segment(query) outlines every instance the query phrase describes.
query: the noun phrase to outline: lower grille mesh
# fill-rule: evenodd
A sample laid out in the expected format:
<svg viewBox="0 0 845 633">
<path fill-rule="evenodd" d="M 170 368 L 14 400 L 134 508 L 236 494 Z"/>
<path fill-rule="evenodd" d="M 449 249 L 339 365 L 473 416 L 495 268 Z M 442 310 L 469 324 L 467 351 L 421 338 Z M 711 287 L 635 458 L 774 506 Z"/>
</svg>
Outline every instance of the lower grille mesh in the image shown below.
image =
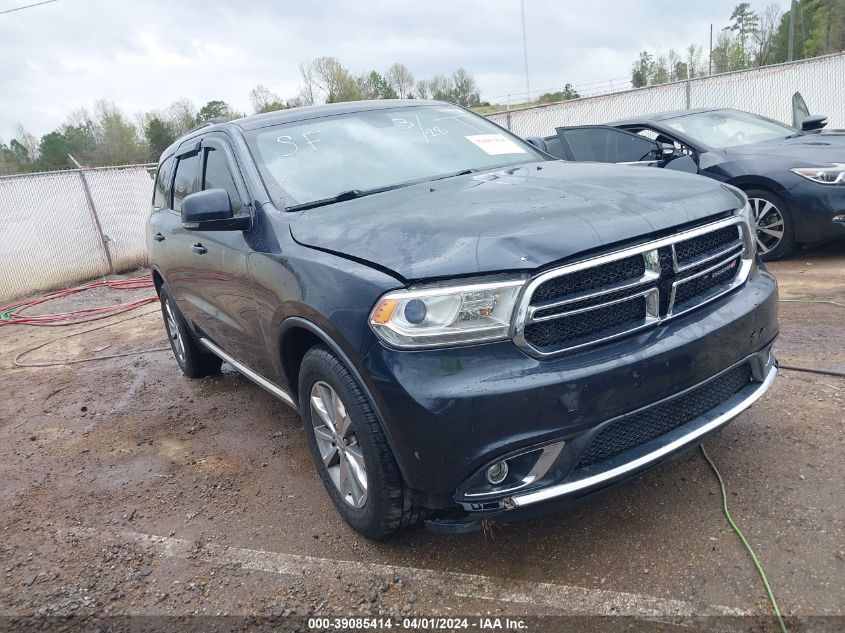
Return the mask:
<svg viewBox="0 0 845 633">
<path fill-rule="evenodd" d="M 606 337 L 613 335 L 617 329 L 627 330 L 643 321 L 646 315 L 646 306 L 644 297 L 635 297 L 626 301 L 572 315 L 568 315 L 552 320 L 533 323 L 526 326 L 524 336 L 530 344 L 541 350 L 565 344 L 577 345 L 580 338 L 599 335 Z"/>
<path fill-rule="evenodd" d="M 582 454 L 576 468 L 584 467 L 608 459 L 625 451 L 651 441 L 691 421 L 730 399 L 747 385 L 751 379 L 750 366 L 746 363 L 728 371 L 714 379 L 684 394 L 608 425 L 599 432 Z"/>
</svg>

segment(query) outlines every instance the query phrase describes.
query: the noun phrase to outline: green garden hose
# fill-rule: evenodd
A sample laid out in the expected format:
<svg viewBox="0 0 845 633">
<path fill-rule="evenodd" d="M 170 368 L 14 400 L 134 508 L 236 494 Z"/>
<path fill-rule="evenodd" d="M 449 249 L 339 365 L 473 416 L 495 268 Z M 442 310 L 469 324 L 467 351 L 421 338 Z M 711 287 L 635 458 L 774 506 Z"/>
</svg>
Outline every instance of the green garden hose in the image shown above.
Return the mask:
<svg viewBox="0 0 845 633">
<path fill-rule="evenodd" d="M 707 453 L 703 444 L 699 446 L 703 455 L 716 477 L 720 487 L 722 499 L 722 508 L 725 516 L 730 526 L 738 537 L 750 556 L 757 571 L 763 583 L 765 590 L 774 612 L 782 633 L 789 633 L 775 597 L 763 568 L 754 551 L 741 530 L 731 517 L 729 510 L 725 485 L 722 477 L 716 466 Z"/>
</svg>

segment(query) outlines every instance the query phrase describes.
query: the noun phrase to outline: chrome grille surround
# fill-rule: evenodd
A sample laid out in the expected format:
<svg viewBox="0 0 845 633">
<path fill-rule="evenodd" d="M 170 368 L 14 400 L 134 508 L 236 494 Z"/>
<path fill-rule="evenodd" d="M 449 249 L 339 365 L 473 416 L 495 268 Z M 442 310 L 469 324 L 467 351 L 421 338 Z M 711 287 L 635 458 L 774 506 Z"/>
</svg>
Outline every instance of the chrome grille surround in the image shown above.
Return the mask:
<svg viewBox="0 0 845 633">
<path fill-rule="evenodd" d="M 732 216 L 663 238 L 552 269 L 533 278 L 527 285 L 520 299 L 515 318 L 512 338 L 515 344 L 532 356 L 541 358 L 550 357 L 610 341 L 656 325 L 704 305 L 739 287 L 747 280 L 753 261 L 754 244 L 744 220 L 739 216 Z M 553 349 L 533 345 L 526 336 L 526 328 L 532 324 L 548 322 L 565 317 L 570 317 L 632 301 L 645 302 L 645 317 L 623 328 L 566 341 Z M 542 284 L 563 276 L 630 257 L 638 254 L 644 258 L 644 272 L 637 277 L 595 288 L 590 288 L 552 299 L 533 301 L 534 294 Z M 694 257 L 679 260 L 677 245 L 713 233 L 725 234 L 730 227 L 736 227 L 737 239 L 702 252 L 685 243 L 683 251 L 696 253 Z M 703 290 L 676 304 L 676 297 L 689 295 L 690 283 L 695 283 L 694 290 L 701 286 Z M 668 302 L 661 300 L 661 288 L 670 295 Z M 606 301 L 600 301 L 605 295 L 613 295 Z M 667 256 L 661 261 L 660 252 Z"/>
</svg>

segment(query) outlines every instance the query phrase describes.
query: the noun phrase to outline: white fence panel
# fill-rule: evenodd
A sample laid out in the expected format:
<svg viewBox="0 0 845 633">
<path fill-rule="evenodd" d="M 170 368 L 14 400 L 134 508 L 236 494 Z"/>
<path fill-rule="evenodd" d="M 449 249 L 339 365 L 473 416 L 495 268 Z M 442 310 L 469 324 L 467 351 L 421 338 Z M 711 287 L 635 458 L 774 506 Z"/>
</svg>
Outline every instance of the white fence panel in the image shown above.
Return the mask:
<svg viewBox="0 0 845 633">
<path fill-rule="evenodd" d="M 88 201 L 80 171 L 64 171 L 0 177 L 0 302 L 46 290 L 72 285 L 81 281 L 109 274 L 110 268 L 106 254 L 107 247 L 116 272 L 142 266 L 146 263 L 144 225 L 150 211 L 153 182 L 150 165 L 84 170 L 94 207 Z M 103 232 L 110 240 L 105 248 L 96 224 L 95 214 L 99 219 Z"/>
<path fill-rule="evenodd" d="M 0 301 L 46 289 L 65 285 L 108 272 L 94 224 L 86 203 L 85 195 L 79 175 L 74 172 L 57 172 L 0 179 L 0 273 Z"/>
<path fill-rule="evenodd" d="M 125 169 L 115 168 L 86 171 L 86 176 L 96 210 L 104 233 L 109 239 L 108 245 L 113 264 L 117 271 L 140 267 L 146 264 L 147 258 L 145 239 L 145 225 L 150 213 L 152 198 L 154 170 L 143 167 L 134 167 Z"/>
<path fill-rule="evenodd" d="M 557 126 L 596 124 L 663 111 L 702 107 L 737 108 L 792 124 L 792 95 L 799 90 L 812 113 L 828 115 L 831 128 L 845 128 L 845 53 L 825 57 L 718 75 L 586 98 L 489 115 L 490 119 L 521 136 L 549 136 Z"/>
</svg>

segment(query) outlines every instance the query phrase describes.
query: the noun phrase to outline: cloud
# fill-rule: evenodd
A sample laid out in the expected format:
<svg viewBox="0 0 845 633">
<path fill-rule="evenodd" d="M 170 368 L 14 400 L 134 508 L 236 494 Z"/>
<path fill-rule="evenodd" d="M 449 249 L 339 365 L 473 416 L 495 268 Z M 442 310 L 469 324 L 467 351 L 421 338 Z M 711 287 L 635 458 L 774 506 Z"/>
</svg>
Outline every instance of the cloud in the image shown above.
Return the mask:
<svg viewBox="0 0 845 633">
<path fill-rule="evenodd" d="M 212 99 L 223 99 L 240 111 L 249 111 L 248 90 L 261 82 L 287 99 L 298 93 L 300 63 L 321 55 L 334 55 L 353 71 L 386 70 L 395 60 L 406 64 L 417 78 L 450 73 L 461 65 L 476 76 L 484 98 L 499 101 L 526 90 L 519 0 L 430 0 L 413 3 L 329 0 L 291 1 L 255 0 L 249 3 L 151 0 L 141 3 L 60 0 L 50 4 L 0 16 L 0 138 L 10 139 L 18 122 L 39 137 L 64 122 L 69 112 L 103 98 L 113 101 L 129 115 L 163 107 L 184 96 L 199 106 Z M 736 0 L 714 0 L 708 3 L 596 0 L 588 3 L 556 0 L 525 0 L 531 91 L 558 89 L 568 82 L 577 85 L 627 77 L 638 50 L 683 49 L 692 41 L 706 49 L 710 21 L 718 28 L 725 24 Z M 0 0 L 0 10 L 19 5 L 19 0 Z"/>
</svg>

